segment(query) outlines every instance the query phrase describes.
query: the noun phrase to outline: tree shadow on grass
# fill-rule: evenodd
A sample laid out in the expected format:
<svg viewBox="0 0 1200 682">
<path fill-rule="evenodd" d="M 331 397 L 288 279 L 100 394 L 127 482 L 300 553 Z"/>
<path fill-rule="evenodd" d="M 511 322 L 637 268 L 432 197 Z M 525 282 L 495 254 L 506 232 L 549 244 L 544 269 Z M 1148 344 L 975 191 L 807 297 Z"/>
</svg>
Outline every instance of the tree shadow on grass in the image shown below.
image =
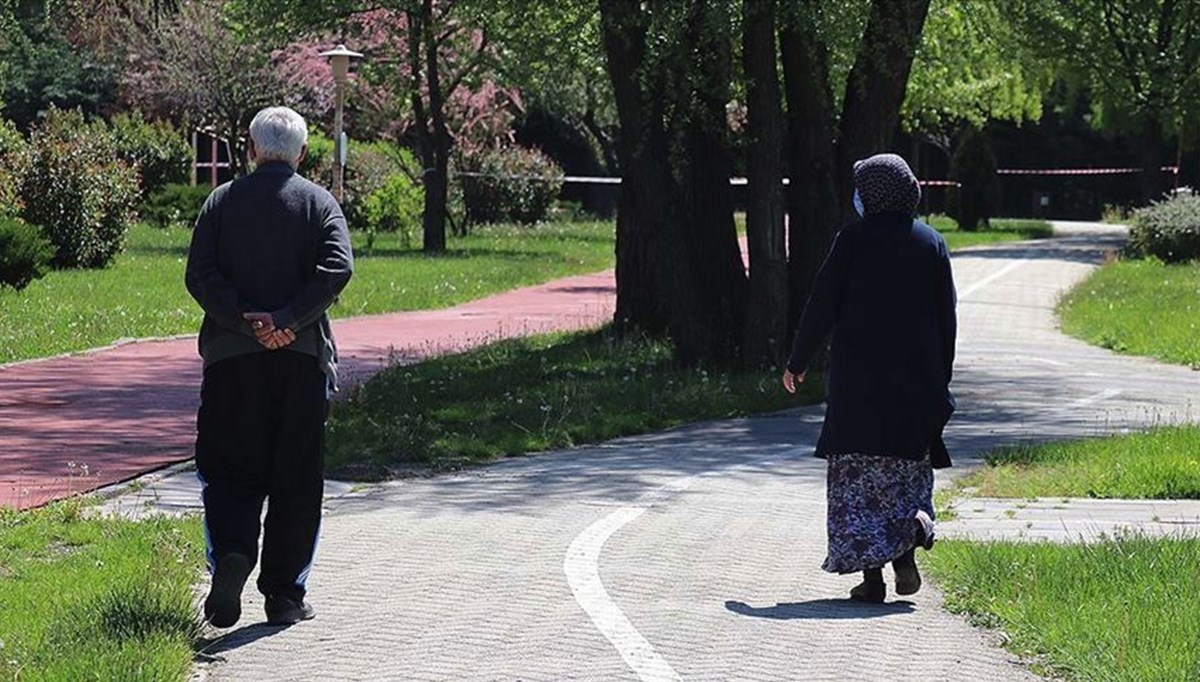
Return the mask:
<svg viewBox="0 0 1200 682">
<path fill-rule="evenodd" d="M 878 604 L 861 603 L 847 599 L 817 599 L 803 602 L 781 603 L 767 607 L 753 607 L 741 601 L 729 600 L 725 602 L 725 608 L 735 614 L 751 617 L 779 620 L 812 619 L 866 619 L 911 613 L 915 610 L 912 602 L 900 601 Z"/>
</svg>

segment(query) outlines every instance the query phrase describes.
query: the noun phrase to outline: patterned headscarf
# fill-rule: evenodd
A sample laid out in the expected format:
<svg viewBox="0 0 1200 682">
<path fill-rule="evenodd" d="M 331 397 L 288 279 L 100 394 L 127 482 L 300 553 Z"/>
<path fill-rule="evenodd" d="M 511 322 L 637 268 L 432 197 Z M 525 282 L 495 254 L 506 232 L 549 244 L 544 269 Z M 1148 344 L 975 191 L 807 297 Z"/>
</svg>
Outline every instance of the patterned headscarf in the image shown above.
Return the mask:
<svg viewBox="0 0 1200 682">
<path fill-rule="evenodd" d="M 914 216 L 921 197 L 919 182 L 908 165 L 900 156 L 893 154 L 879 154 L 857 162 L 854 166 L 854 185 L 859 194 L 865 210 L 864 216 L 885 212 L 897 212 Z"/>
</svg>

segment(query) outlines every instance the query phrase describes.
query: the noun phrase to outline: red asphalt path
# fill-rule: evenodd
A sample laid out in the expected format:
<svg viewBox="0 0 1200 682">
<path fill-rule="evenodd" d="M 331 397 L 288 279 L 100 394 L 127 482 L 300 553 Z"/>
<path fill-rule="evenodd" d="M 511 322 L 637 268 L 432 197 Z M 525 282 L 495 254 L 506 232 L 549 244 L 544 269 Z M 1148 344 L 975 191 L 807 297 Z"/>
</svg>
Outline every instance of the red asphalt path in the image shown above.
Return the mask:
<svg viewBox="0 0 1200 682">
<path fill-rule="evenodd" d="M 67 356 L 0 366 L 0 507 L 27 508 L 117 482 L 191 457 L 202 370 L 194 337 L 168 340 L 137 342 Z M 369 316 L 335 321 L 333 325 L 341 356 L 341 387 L 363 380 L 391 362 L 408 363 L 440 354 L 464 350 L 504 338 L 595 327 L 611 320 L 615 305 L 615 284 L 612 271 L 558 280 L 485 298 L 448 309 Z"/>
</svg>

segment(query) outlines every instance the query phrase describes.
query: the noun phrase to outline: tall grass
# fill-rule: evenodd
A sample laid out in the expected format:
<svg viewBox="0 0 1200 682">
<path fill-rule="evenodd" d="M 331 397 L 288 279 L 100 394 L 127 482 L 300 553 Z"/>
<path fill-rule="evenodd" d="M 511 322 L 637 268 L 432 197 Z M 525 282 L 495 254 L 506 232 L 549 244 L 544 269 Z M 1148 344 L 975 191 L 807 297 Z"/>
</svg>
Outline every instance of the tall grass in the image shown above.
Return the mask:
<svg viewBox="0 0 1200 682">
<path fill-rule="evenodd" d="M 1021 654 L 1038 657 L 1038 669 L 1070 679 L 1112 682 L 1192 682 L 1200 679 L 1200 539 L 1151 539 L 1129 535 L 1094 544 L 1064 545 L 1021 543 L 943 542 L 922 561 L 945 591 L 947 608 L 970 614 L 977 623 L 1005 630 L 1009 647 Z"/>
</svg>

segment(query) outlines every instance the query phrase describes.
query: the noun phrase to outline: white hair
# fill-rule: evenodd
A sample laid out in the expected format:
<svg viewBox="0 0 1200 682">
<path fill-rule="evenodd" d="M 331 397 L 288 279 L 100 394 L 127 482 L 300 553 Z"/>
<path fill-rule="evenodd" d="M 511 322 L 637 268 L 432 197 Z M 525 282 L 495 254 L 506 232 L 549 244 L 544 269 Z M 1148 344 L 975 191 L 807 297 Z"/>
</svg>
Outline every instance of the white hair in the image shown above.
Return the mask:
<svg viewBox="0 0 1200 682">
<path fill-rule="evenodd" d="M 249 127 L 250 136 L 254 143 L 257 163 L 272 161 L 284 161 L 295 167 L 300 157 L 302 148 L 306 145 L 308 133 L 306 124 L 302 116 L 289 107 L 267 107 L 256 114 Z"/>
</svg>

